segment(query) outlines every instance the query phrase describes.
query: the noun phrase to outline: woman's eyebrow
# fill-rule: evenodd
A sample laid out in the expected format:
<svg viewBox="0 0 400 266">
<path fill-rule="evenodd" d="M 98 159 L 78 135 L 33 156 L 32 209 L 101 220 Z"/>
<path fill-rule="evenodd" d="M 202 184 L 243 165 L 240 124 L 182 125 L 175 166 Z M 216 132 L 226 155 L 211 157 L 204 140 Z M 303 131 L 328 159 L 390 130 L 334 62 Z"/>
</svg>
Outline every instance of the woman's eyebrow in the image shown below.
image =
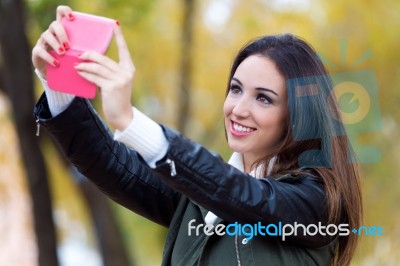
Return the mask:
<svg viewBox="0 0 400 266">
<path fill-rule="evenodd" d="M 238 84 L 242 86 L 242 84 L 240 80 L 234 77 L 232 77 L 232 80 L 237 81 L 235 82 L 240 83 Z"/>
<path fill-rule="evenodd" d="M 275 94 L 277 96 L 279 95 L 274 91 L 272 89 L 260 87 L 258 87 L 254 89 L 268 92 Z"/>
<path fill-rule="evenodd" d="M 260 87 L 258 87 L 254 89 L 268 92 L 275 94 L 276 96 L 280 96 L 273 90 L 268 88 Z M 243 86 L 240 80 L 234 77 L 231 79 L 235 81 L 241 86 Z"/>
</svg>

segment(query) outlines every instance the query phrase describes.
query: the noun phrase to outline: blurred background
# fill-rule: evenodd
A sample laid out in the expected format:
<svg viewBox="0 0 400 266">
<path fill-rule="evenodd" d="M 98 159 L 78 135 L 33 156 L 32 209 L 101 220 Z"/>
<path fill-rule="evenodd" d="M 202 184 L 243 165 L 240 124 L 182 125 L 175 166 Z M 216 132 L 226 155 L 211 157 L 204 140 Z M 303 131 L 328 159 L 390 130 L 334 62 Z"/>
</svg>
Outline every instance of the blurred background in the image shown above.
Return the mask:
<svg viewBox="0 0 400 266">
<path fill-rule="evenodd" d="M 36 126 L 32 112 L 34 104 L 43 91 L 35 76 L 31 64 L 31 50 L 41 34 L 55 18 L 56 5 L 63 4 L 71 6 L 74 10 L 110 17 L 120 21 L 137 69 L 132 100 L 137 107 L 154 119 L 181 131 L 191 138 L 228 159 L 231 153 L 225 143 L 223 128 L 222 107 L 229 68 L 235 53 L 252 38 L 262 35 L 289 32 L 300 36 L 310 42 L 323 59 L 331 73 L 353 73 L 367 71 L 374 81 L 367 84 L 376 94 L 370 96 L 374 106 L 374 119 L 352 139 L 355 145 L 374 147 L 369 153 L 357 152 L 363 158 L 361 166 L 366 226 L 382 226 L 383 236 L 363 236 L 352 265 L 395 265 L 400 259 L 400 182 L 396 173 L 400 173 L 400 89 L 400 53 L 399 49 L 400 5 L 399 0 L 339 0 L 335 1 L 321 0 L 152 0 L 99 0 L 85 1 L 15 0 L 0 2 L 0 250 L 0 264 L 29 266 L 44 265 L 58 266 L 141 265 L 160 265 L 166 230 L 113 203 L 107 199 L 71 168 L 44 130 L 36 137 Z M 107 53 L 111 58 L 118 60 L 114 42 Z M 364 102 L 356 102 L 356 108 Z"/>
</svg>

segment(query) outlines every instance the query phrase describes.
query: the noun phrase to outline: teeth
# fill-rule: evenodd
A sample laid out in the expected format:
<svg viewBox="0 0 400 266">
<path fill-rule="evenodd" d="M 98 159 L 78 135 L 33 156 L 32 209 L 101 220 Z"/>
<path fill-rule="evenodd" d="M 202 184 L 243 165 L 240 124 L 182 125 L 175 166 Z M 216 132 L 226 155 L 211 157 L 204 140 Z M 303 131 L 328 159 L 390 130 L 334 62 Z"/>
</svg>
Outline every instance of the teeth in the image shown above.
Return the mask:
<svg viewBox="0 0 400 266">
<path fill-rule="evenodd" d="M 234 122 L 233 126 L 236 131 L 241 132 L 250 132 L 255 130 L 251 128 L 244 127 L 235 123 Z"/>
</svg>

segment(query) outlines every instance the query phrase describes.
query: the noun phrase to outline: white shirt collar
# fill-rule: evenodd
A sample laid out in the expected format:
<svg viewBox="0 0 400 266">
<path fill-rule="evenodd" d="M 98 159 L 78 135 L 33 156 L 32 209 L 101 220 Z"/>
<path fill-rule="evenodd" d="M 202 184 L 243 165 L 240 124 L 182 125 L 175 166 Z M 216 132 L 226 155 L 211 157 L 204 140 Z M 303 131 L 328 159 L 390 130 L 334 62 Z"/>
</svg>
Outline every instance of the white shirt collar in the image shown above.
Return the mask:
<svg viewBox="0 0 400 266">
<path fill-rule="evenodd" d="M 228 163 L 236 168 L 241 171 L 244 172 L 243 154 L 236 152 L 234 152 L 228 162 Z M 249 173 L 252 176 L 256 178 L 260 178 L 264 177 L 262 174 L 263 166 L 261 165 L 259 165 Z M 273 165 L 274 164 L 276 160 L 276 156 L 274 156 L 270 161 L 267 170 L 267 174 L 268 176 L 271 172 Z"/>
</svg>

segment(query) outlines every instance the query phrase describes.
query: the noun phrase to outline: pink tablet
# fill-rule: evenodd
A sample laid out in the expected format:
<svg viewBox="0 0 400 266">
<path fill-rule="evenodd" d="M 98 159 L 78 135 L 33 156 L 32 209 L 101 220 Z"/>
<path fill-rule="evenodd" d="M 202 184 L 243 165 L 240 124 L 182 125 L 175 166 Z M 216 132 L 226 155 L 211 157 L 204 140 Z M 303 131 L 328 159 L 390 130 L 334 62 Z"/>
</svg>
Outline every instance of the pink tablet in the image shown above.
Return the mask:
<svg viewBox="0 0 400 266">
<path fill-rule="evenodd" d="M 115 24 L 115 20 L 103 17 L 78 12 L 74 12 L 76 18 L 71 21 L 63 17 L 62 22 L 69 39 L 70 47 L 64 55 L 59 55 L 53 51 L 51 53 L 53 57 L 60 62 L 60 67 L 54 67 L 48 63 L 47 68 L 47 81 L 50 88 L 54 90 L 63 92 L 86 98 L 94 98 L 96 94 L 96 85 L 86 80 L 80 76 L 74 68 L 75 65 L 81 62 L 77 57 L 85 51 L 96 51 L 103 54 L 105 53 L 113 37 L 113 24 Z"/>
</svg>

